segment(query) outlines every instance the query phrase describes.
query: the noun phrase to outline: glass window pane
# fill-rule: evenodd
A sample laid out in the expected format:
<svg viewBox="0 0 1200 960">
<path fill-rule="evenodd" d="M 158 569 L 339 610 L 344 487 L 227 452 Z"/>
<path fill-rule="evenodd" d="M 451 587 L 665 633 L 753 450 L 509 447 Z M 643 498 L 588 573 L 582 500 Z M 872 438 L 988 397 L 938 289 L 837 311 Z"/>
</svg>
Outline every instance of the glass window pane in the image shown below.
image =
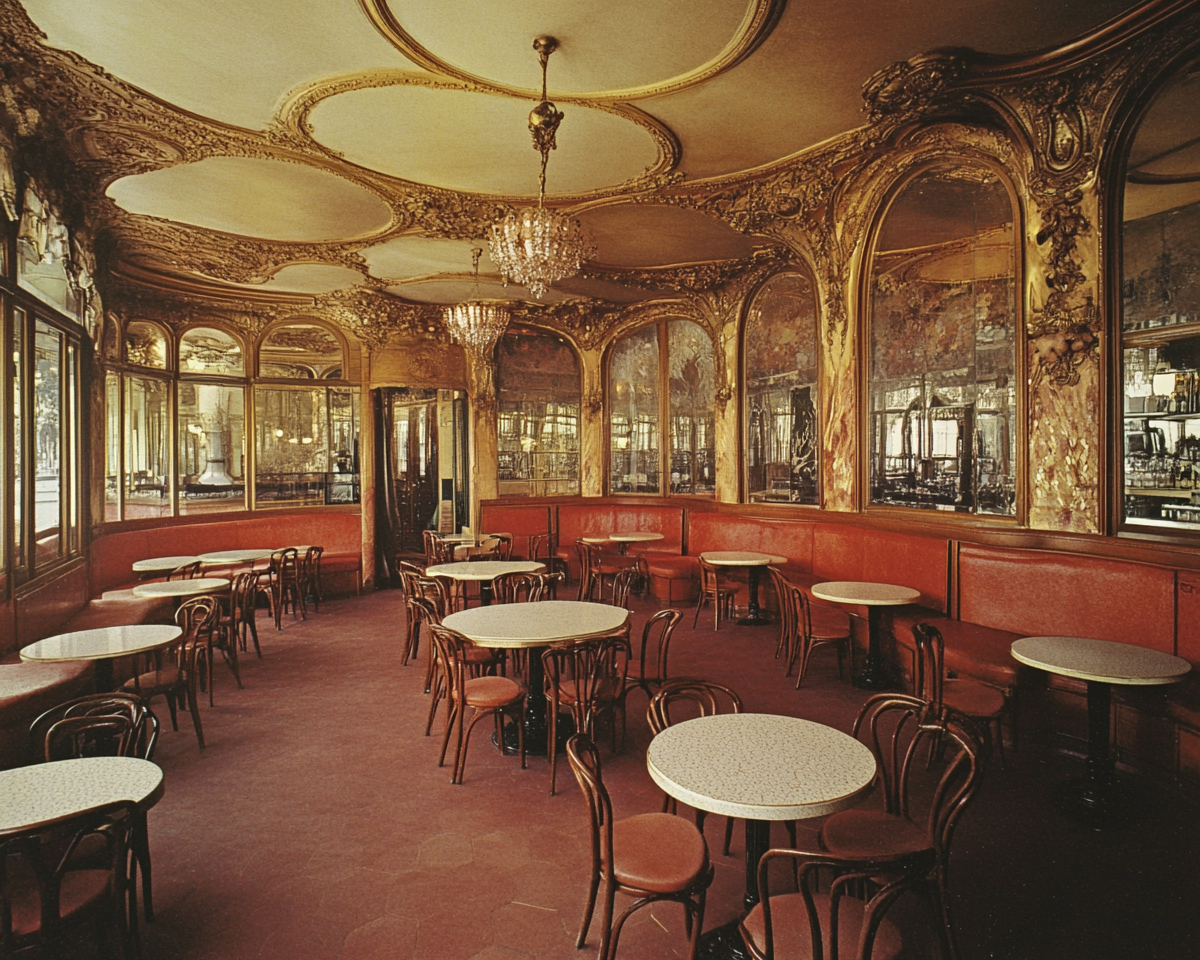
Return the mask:
<svg viewBox="0 0 1200 960">
<path fill-rule="evenodd" d="M 497 348 L 498 434 L 498 474 L 500 495 L 553 496 L 579 494 L 579 446 L 580 378 L 576 356 L 564 342 L 553 336 L 506 334 Z"/>
<path fill-rule="evenodd" d="M 710 493 L 715 492 L 715 423 L 713 411 L 715 388 L 715 366 L 712 341 L 704 329 L 692 321 L 674 320 L 668 326 L 670 377 L 670 492 L 679 494 Z"/>
<path fill-rule="evenodd" d="M 26 188 L 17 241 L 18 283 L 48 305 L 77 320 L 79 316 L 79 294 L 67 274 L 70 243 L 67 227 L 32 188 Z"/>
<path fill-rule="evenodd" d="M 1190 66 L 1159 92 L 1143 119 L 1131 147 L 1124 193 L 1122 301 L 1124 520 L 1128 523 L 1200 531 L 1200 450 L 1200 181 L 1194 176 L 1200 127 L 1190 107 L 1200 95 L 1200 76 Z"/>
<path fill-rule="evenodd" d="M 179 360 L 179 372 L 187 374 L 225 375 L 243 376 L 245 368 L 243 351 L 237 341 L 230 335 L 216 328 L 198 327 L 186 331 L 181 338 Z"/>
<path fill-rule="evenodd" d="M 67 429 L 66 447 L 68 451 L 67 487 L 68 507 L 67 513 L 68 525 L 67 552 L 72 556 L 80 551 L 80 521 L 82 490 L 82 455 L 80 431 L 81 409 L 79 391 L 79 371 L 78 350 L 75 344 L 67 342 L 67 395 L 65 420 Z"/>
<path fill-rule="evenodd" d="M 14 466 L 13 512 L 14 566 L 21 567 L 25 565 L 24 544 L 25 505 L 24 488 L 26 439 L 23 433 L 23 424 L 25 417 L 25 334 L 28 324 L 28 314 L 23 310 L 15 308 L 13 332 L 13 432 Z"/>
<path fill-rule="evenodd" d="M 34 534 L 36 549 L 35 566 L 61 556 L 63 509 L 61 455 L 62 448 L 63 348 L 61 333 L 39 321 L 35 326 L 34 405 L 34 443 L 35 495 Z"/>
<path fill-rule="evenodd" d="M 359 391 L 352 388 L 329 388 L 329 403 L 331 460 L 330 473 L 327 483 L 326 503 L 359 503 Z"/>
<path fill-rule="evenodd" d="M 180 381 L 178 385 L 178 419 L 177 423 L 179 511 L 181 515 L 245 509 L 244 470 L 244 393 L 241 387 Z"/>
<path fill-rule="evenodd" d="M 106 375 L 105 402 L 106 432 L 105 459 L 105 497 L 104 520 L 109 521 L 119 520 L 120 455 L 122 439 L 120 405 L 120 376 L 111 372 Z"/>
<path fill-rule="evenodd" d="M 651 324 L 623 338 L 614 346 L 609 371 L 610 435 L 610 484 L 612 493 L 656 493 L 660 492 L 659 421 L 659 365 L 658 326 Z"/>
<path fill-rule="evenodd" d="M 1016 406 L 1014 318 L 1016 314 L 1015 247 L 1012 206 L 1007 190 L 995 175 L 982 169 L 930 169 L 909 182 L 893 202 L 882 227 L 872 268 L 870 351 L 870 502 L 958 512 L 1013 515 L 1016 508 Z"/>
<path fill-rule="evenodd" d="M 314 324 L 289 324 L 273 330 L 267 335 L 259 349 L 259 370 L 261 376 L 298 379 L 323 379 L 340 378 L 343 364 L 341 343 L 334 334 L 322 326 Z"/>
<path fill-rule="evenodd" d="M 134 321 L 127 325 L 124 338 L 126 363 L 163 370 L 167 369 L 167 341 L 165 332 L 155 324 L 142 321 Z"/>
<path fill-rule="evenodd" d="M 124 519 L 167 516 L 171 513 L 168 473 L 169 467 L 169 412 L 167 384 L 162 381 L 127 376 L 126 381 L 125 414 Z"/>
<path fill-rule="evenodd" d="M 326 475 L 330 470 L 327 394 L 326 388 L 259 388 L 255 392 L 256 436 L 256 501 L 260 506 L 325 503 Z"/>
<path fill-rule="evenodd" d="M 748 312 L 745 336 L 745 456 L 747 497 L 751 501 L 782 501 L 817 504 L 817 391 L 818 347 L 817 304 L 813 285 L 807 274 L 784 273 L 770 279 L 756 295 Z"/>
</svg>

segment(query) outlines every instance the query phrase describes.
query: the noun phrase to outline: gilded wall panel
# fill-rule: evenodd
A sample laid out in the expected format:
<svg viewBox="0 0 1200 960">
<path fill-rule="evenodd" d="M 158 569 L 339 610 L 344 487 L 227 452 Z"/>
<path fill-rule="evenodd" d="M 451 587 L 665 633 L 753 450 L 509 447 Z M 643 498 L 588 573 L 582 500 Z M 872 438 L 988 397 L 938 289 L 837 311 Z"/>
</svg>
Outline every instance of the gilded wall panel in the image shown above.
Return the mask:
<svg viewBox="0 0 1200 960">
<path fill-rule="evenodd" d="M 430 339 L 411 342 L 389 342 L 373 350 L 370 356 L 370 383 L 372 387 L 392 385 L 401 386 L 467 389 L 467 374 L 465 357 L 461 348 Z"/>
</svg>

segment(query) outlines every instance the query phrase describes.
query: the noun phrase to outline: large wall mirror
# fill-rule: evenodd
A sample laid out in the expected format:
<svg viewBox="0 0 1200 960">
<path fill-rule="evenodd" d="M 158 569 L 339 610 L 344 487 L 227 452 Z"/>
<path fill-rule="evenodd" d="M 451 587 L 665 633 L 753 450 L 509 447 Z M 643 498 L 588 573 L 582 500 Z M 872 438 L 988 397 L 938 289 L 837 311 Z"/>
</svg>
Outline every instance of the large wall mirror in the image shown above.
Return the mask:
<svg viewBox="0 0 1200 960">
<path fill-rule="evenodd" d="M 810 504 L 818 503 L 817 479 L 818 423 L 817 419 L 818 311 L 814 285 L 807 272 L 786 272 L 770 278 L 756 293 L 748 309 L 743 343 L 744 371 L 745 488 L 748 501 L 779 501 Z"/>
<path fill-rule="evenodd" d="M 870 275 L 868 464 L 871 503 L 1006 517 L 1016 513 L 1016 382 L 1017 280 L 1014 259 L 1016 240 L 1014 206 L 1008 189 L 996 174 L 981 166 L 946 165 L 924 170 L 908 181 L 894 198 L 881 222 Z"/>
<path fill-rule="evenodd" d="M 1200 530 L 1200 64 L 1194 62 L 1168 82 L 1152 102 L 1134 137 L 1127 164 L 1122 227 L 1123 512 L 1126 523 Z"/>
</svg>

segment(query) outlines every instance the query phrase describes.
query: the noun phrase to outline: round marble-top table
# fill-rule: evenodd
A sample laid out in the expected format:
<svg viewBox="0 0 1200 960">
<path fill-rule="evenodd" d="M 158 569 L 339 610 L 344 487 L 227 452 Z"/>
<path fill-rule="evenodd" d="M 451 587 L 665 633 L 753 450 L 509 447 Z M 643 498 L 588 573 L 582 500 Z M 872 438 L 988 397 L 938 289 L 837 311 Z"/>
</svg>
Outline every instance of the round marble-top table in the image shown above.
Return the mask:
<svg viewBox="0 0 1200 960">
<path fill-rule="evenodd" d="M 66 633 L 49 637 L 20 649 L 20 659 L 30 662 L 88 660 L 95 661 L 95 681 L 100 690 L 110 690 L 113 686 L 113 659 L 153 651 L 167 646 L 182 634 L 180 626 L 155 624 L 139 624 L 92 629 Z"/>
<path fill-rule="evenodd" d="M 870 749 L 853 737 L 823 724 L 797 718 L 766 714 L 742 713 L 701 717 L 672 725 L 654 737 L 647 752 L 647 765 L 651 778 L 669 795 L 697 809 L 745 819 L 745 907 L 747 911 L 758 901 L 757 864 L 770 845 L 770 822 L 824 816 L 855 804 L 870 788 L 876 773 L 876 762 Z M 740 945 L 735 924 L 710 932 L 708 955 L 738 954 Z"/>
<path fill-rule="evenodd" d="M 747 616 L 737 621 L 739 625 L 759 626 L 767 624 L 769 620 L 761 614 L 758 597 L 758 589 L 762 568 L 772 564 L 786 563 L 786 557 L 755 552 L 735 551 L 711 551 L 701 553 L 701 558 L 714 566 L 745 567 L 749 569 L 749 595 Z"/>
<path fill-rule="evenodd" d="M 155 763 L 137 758 L 108 756 L 66 760 L 25 766 L 0 772 L 0 831 L 28 828 L 113 802 L 132 801 L 144 810 L 152 807 L 163 795 L 163 772 Z"/>
<path fill-rule="evenodd" d="M 1088 711 L 1088 750 L 1084 777 L 1068 780 L 1060 789 L 1060 801 L 1065 812 L 1098 830 L 1121 825 L 1136 812 L 1118 783 L 1110 748 L 1111 685 L 1131 686 L 1164 685 L 1180 681 L 1192 668 L 1187 661 L 1166 653 L 1130 644 L 1067 636 L 1036 636 L 1015 640 L 1010 650 L 1015 660 L 1026 665 L 1086 682 Z"/>
<path fill-rule="evenodd" d="M 610 533 L 606 540 L 618 544 L 620 555 L 626 555 L 630 543 L 637 543 L 657 541 L 665 538 L 664 534 L 656 532 L 627 531 Z"/>
<path fill-rule="evenodd" d="M 132 565 L 132 570 L 137 573 L 169 572 L 199 560 L 200 556 L 174 556 L 166 557 L 152 558 L 136 561 Z"/>
<path fill-rule="evenodd" d="M 179 598 L 224 592 L 230 587 L 228 578 L 200 577 L 192 579 L 139 584 L 133 587 L 132 592 L 138 597 L 166 597 Z"/>
<path fill-rule="evenodd" d="M 868 655 L 864 668 L 853 681 L 859 688 L 871 690 L 886 690 L 895 684 L 884 662 L 881 646 L 880 629 L 880 611 L 882 607 L 912 604 L 921 597 L 919 590 L 903 586 L 870 582 L 846 581 L 830 581 L 816 584 L 810 588 L 811 595 L 824 601 L 864 606 L 868 607 Z"/>
<path fill-rule="evenodd" d="M 442 576 L 461 581 L 480 581 L 480 600 L 482 605 L 489 605 L 491 601 L 490 583 L 498 577 L 510 573 L 540 573 L 545 571 L 545 564 L 533 561 L 458 561 L 429 566 L 426 570 L 426 576 Z"/>
<path fill-rule="evenodd" d="M 263 559 L 269 559 L 276 549 L 259 548 L 257 549 L 242 549 L 210 552 L 198 555 L 202 565 L 216 565 L 250 563 Z"/>
<path fill-rule="evenodd" d="M 541 653 L 549 644 L 604 636 L 615 632 L 626 624 L 630 613 L 625 608 L 590 602 L 549 600 L 540 602 L 501 604 L 464 610 L 446 616 L 442 624 L 468 637 L 480 647 L 528 650 L 528 688 L 525 717 L 525 745 L 527 753 L 542 754 L 546 752 L 546 704 Z"/>
</svg>

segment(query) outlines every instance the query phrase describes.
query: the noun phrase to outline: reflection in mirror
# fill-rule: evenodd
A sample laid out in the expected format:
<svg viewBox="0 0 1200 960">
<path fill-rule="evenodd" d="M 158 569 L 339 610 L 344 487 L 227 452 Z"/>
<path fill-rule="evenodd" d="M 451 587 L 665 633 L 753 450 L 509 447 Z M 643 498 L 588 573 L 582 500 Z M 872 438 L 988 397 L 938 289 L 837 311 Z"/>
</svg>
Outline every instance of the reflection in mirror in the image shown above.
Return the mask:
<svg viewBox="0 0 1200 960">
<path fill-rule="evenodd" d="M 870 502 L 968 513 L 1012 515 L 1016 510 L 1015 446 L 1016 442 L 1015 341 L 1016 294 L 1014 217 L 1010 195 L 997 176 L 982 168 L 948 167 L 926 170 L 907 183 L 888 209 L 881 227 L 872 266 L 869 377 Z"/>
<path fill-rule="evenodd" d="M 243 509 L 245 505 L 244 460 L 244 392 L 242 387 L 180 381 L 178 385 L 178 469 L 179 511 L 180 515 Z"/>
<path fill-rule="evenodd" d="M 1124 463 L 1124 514 L 1126 522 L 1200 530 L 1200 65 L 1193 64 L 1183 70 L 1159 92 L 1137 129 L 1128 158 L 1124 195 L 1122 308 Z"/>
<path fill-rule="evenodd" d="M 675 320 L 668 324 L 668 341 L 670 408 L 670 493 L 677 494 L 710 493 L 715 492 L 715 425 L 713 411 L 715 388 L 715 369 L 712 340 L 704 329 L 693 321 Z"/>
<path fill-rule="evenodd" d="M 206 327 L 196 327 L 185 332 L 181 339 L 179 353 L 179 368 L 181 373 L 190 374 L 225 375 L 242 376 L 245 369 L 243 352 L 238 342 L 230 335 L 218 329 Z"/>
<path fill-rule="evenodd" d="M 259 376 L 298 379 L 336 379 L 341 377 L 342 361 L 342 345 L 334 334 L 322 326 L 315 324 L 291 323 L 271 330 L 264 339 L 259 349 Z"/>
<path fill-rule="evenodd" d="M 817 504 L 817 370 L 818 366 L 817 305 L 813 285 L 807 274 L 789 272 L 772 277 L 755 295 L 747 315 L 744 345 L 745 367 L 746 490 L 749 501 L 783 501 Z"/>
<path fill-rule="evenodd" d="M 556 336 L 510 332 L 502 338 L 496 350 L 498 414 L 498 475 L 500 496 L 522 495 L 537 496 L 571 495 L 579 493 L 579 452 L 580 376 L 576 356 L 569 346 Z"/>
<path fill-rule="evenodd" d="M 126 327 L 124 340 L 125 346 L 125 360 L 130 364 L 157 369 L 167 369 L 167 342 L 165 332 L 155 324 L 142 321 L 132 321 Z"/>
<path fill-rule="evenodd" d="M 610 484 L 612 493 L 660 493 L 659 418 L 659 363 L 658 326 L 652 323 L 619 340 L 613 348 L 609 369 L 610 449 Z"/>
<path fill-rule="evenodd" d="M 34 468 L 36 477 L 34 522 L 35 565 L 43 564 L 60 556 L 62 552 L 63 496 L 63 465 L 61 455 L 63 450 L 64 346 L 62 334 L 52 327 L 39 321 L 35 325 L 34 356 L 34 421 L 35 429 Z"/>
<path fill-rule="evenodd" d="M 70 256 L 70 241 L 67 227 L 57 217 L 54 212 L 33 187 L 26 188 L 17 239 L 18 284 L 45 302 L 73 319 L 79 318 L 79 296 L 68 275 L 68 263 Z"/>
<path fill-rule="evenodd" d="M 255 483 L 256 505 L 263 506 L 358 502 L 358 444 L 356 395 L 349 389 L 318 387 L 259 388 L 255 389 L 256 472 Z"/>
<path fill-rule="evenodd" d="M 130 376 L 125 379 L 125 460 L 124 519 L 171 515 L 168 475 L 169 465 L 168 419 L 169 415 L 167 384 L 157 380 Z"/>
</svg>

